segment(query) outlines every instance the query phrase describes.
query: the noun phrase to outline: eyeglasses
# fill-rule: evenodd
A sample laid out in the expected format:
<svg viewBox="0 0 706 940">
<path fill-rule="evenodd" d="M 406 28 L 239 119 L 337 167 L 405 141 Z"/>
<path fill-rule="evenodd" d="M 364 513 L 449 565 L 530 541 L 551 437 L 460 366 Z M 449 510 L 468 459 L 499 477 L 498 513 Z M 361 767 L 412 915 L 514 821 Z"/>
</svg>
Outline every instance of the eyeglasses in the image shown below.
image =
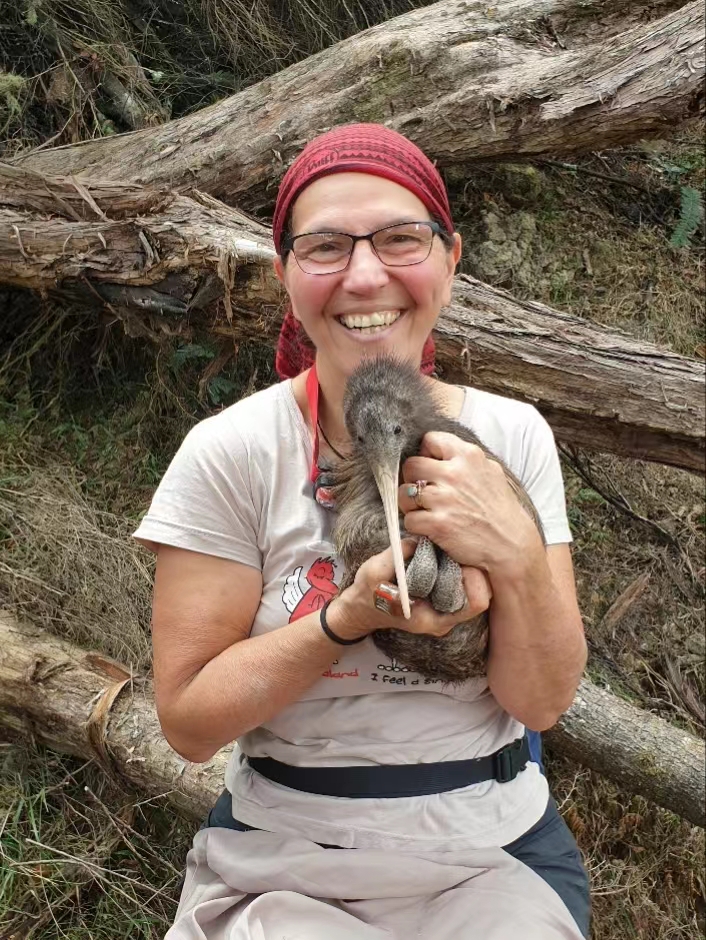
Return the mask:
<svg viewBox="0 0 706 940">
<path fill-rule="evenodd" d="M 376 255 L 383 264 L 390 266 L 404 266 L 418 264 L 426 260 L 430 254 L 434 235 L 441 235 L 444 231 L 438 223 L 432 221 L 396 223 L 366 235 L 353 236 L 349 234 L 332 232 L 318 233 L 308 233 L 285 237 L 282 246 L 284 252 L 292 251 L 299 267 L 306 273 L 320 275 L 340 272 L 348 266 L 355 244 L 359 241 L 369 241 Z"/>
</svg>

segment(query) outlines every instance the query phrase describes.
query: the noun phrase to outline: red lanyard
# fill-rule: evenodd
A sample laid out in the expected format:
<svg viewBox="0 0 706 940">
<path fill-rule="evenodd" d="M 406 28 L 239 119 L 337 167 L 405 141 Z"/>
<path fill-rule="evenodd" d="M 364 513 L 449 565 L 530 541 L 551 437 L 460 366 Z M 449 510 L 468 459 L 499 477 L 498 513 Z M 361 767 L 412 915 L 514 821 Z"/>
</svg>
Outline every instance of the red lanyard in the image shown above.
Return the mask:
<svg viewBox="0 0 706 940">
<path fill-rule="evenodd" d="M 306 391 L 311 422 L 313 430 L 313 452 L 310 479 L 312 483 L 316 482 L 318 474 L 318 457 L 319 451 L 318 418 L 319 385 L 315 362 L 311 367 L 306 382 Z"/>
</svg>

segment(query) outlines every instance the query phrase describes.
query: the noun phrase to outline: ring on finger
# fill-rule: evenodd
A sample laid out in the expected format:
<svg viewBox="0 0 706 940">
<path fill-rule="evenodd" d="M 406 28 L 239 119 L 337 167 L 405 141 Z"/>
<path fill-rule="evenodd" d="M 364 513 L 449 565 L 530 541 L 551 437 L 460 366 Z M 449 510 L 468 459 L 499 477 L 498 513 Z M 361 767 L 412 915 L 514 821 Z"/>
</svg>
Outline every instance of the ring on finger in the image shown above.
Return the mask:
<svg viewBox="0 0 706 940">
<path fill-rule="evenodd" d="M 409 496 L 413 499 L 418 509 L 426 509 L 422 502 L 423 489 L 427 486 L 427 480 L 419 480 L 409 486 L 407 491 Z"/>
<path fill-rule="evenodd" d="M 381 582 L 373 592 L 373 600 L 375 608 L 388 615 L 392 616 L 401 615 L 401 610 L 399 590 L 396 585 L 391 584 L 387 582 Z"/>
</svg>

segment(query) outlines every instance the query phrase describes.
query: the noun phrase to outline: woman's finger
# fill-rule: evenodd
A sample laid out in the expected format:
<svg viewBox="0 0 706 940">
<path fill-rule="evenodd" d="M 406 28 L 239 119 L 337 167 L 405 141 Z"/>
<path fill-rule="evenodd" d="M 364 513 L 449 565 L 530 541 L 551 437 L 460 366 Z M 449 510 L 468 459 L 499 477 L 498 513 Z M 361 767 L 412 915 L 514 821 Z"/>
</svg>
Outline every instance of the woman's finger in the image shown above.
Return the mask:
<svg viewBox="0 0 706 940">
<path fill-rule="evenodd" d="M 485 571 L 478 568 L 464 567 L 462 571 L 463 582 L 468 601 L 469 613 L 469 618 L 475 617 L 487 610 L 490 605 L 493 596 L 490 581 Z"/>
<path fill-rule="evenodd" d="M 363 578 L 372 586 L 376 586 L 382 582 L 394 582 L 395 572 L 392 554 L 392 549 L 388 548 L 366 560 L 357 571 L 356 578 Z M 415 539 L 406 538 L 401 541 L 403 557 L 406 561 L 413 556 L 417 543 Z"/>
<path fill-rule="evenodd" d="M 402 484 L 398 490 L 398 504 L 401 512 L 405 515 L 416 510 L 431 510 L 435 503 L 439 491 L 435 492 L 435 487 L 426 480 L 422 479 L 418 479 L 413 482 Z"/>
<path fill-rule="evenodd" d="M 402 467 L 403 480 L 407 483 L 413 483 L 419 479 L 424 479 L 430 483 L 443 484 L 448 480 L 450 466 L 449 462 L 425 456 L 415 456 L 407 458 Z"/>
<path fill-rule="evenodd" d="M 419 456 L 430 458 L 437 460 L 449 460 L 461 453 L 465 446 L 469 446 L 465 441 L 453 434 L 447 432 L 437 431 L 432 431 L 426 433 L 422 440 L 419 452 Z"/>
</svg>

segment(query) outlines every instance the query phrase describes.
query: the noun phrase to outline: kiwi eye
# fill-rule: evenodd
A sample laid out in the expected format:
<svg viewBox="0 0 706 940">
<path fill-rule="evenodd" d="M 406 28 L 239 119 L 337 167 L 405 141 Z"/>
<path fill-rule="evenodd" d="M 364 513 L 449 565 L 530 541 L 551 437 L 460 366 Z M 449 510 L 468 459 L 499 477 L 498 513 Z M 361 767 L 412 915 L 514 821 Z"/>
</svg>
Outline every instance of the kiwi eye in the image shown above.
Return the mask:
<svg viewBox="0 0 706 940">
<path fill-rule="evenodd" d="M 361 444 L 365 443 L 365 439 L 363 435 L 361 434 L 360 433 L 357 437 L 358 442 Z"/>
<path fill-rule="evenodd" d="M 393 432 L 395 435 L 399 435 L 402 433 L 402 429 L 400 425 L 395 425 Z"/>
</svg>

